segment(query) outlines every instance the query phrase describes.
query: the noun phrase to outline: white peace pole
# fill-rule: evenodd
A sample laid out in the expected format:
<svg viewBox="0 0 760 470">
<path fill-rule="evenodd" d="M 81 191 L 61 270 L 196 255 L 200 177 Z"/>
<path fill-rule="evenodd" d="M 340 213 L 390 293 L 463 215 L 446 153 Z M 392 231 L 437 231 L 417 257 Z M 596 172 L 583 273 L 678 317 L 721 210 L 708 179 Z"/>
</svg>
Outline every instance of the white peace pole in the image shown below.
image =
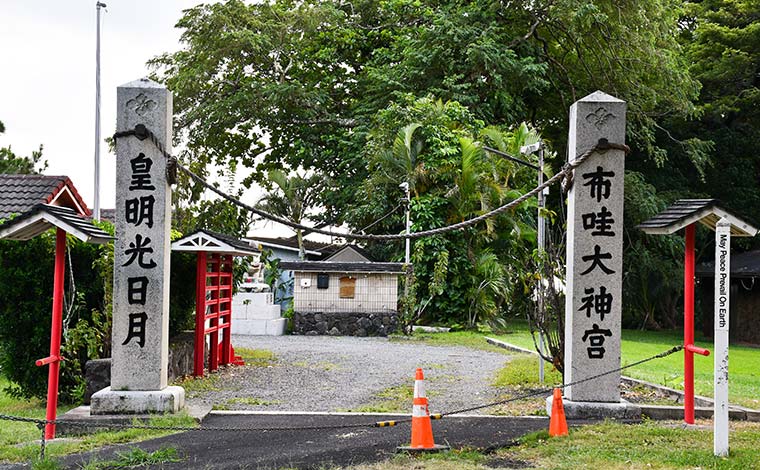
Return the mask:
<svg viewBox="0 0 760 470">
<path fill-rule="evenodd" d="M 715 398 L 714 407 L 714 456 L 727 456 L 729 452 L 728 354 L 729 350 L 729 312 L 730 290 L 730 258 L 731 224 L 723 217 L 716 226 L 715 271 L 714 344 L 714 394 Z"/>
</svg>

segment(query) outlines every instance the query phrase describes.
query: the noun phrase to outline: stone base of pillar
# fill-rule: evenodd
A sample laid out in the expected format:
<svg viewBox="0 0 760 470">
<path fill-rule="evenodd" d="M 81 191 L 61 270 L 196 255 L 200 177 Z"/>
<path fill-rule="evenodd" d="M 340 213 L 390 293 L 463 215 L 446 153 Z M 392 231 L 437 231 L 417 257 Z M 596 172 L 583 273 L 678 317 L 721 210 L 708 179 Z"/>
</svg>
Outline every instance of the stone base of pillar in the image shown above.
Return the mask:
<svg viewBox="0 0 760 470">
<path fill-rule="evenodd" d="M 90 411 L 92 415 L 113 415 L 159 413 L 176 413 L 185 407 L 185 392 L 183 388 L 178 386 L 168 386 L 162 390 L 146 391 L 114 391 L 109 386 L 92 395 Z"/>
<path fill-rule="evenodd" d="M 637 420 L 642 418 L 642 413 L 641 408 L 637 405 L 621 399 L 621 402 L 586 402 L 572 401 L 568 400 L 563 397 L 562 401 L 564 406 L 565 415 L 567 419 L 606 419 Z M 553 397 L 549 396 L 546 400 L 546 410 L 548 415 L 551 416 Z"/>
</svg>

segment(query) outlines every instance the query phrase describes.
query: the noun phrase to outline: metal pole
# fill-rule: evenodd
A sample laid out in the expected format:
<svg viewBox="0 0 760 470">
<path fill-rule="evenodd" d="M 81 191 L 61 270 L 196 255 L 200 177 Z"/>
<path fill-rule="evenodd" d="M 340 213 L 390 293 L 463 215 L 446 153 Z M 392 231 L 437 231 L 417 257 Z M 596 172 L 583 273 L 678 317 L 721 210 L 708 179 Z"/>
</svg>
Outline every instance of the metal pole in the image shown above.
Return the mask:
<svg viewBox="0 0 760 470">
<path fill-rule="evenodd" d="M 196 277 L 196 318 L 194 344 L 194 366 L 193 373 L 194 377 L 202 377 L 204 374 L 206 338 L 205 340 L 206 309 L 207 275 L 207 254 L 204 250 L 197 253 Z"/>
<path fill-rule="evenodd" d="M 685 230 L 684 282 L 684 345 L 687 346 L 684 350 L 684 421 L 688 424 L 694 424 L 695 415 L 694 400 L 694 353 L 687 347 L 694 344 L 694 292 L 695 246 L 695 226 L 692 222 Z"/>
<path fill-rule="evenodd" d="M 49 440 L 55 438 L 55 422 L 57 411 L 59 372 L 61 359 L 60 353 L 62 330 L 62 315 L 64 288 L 66 232 L 58 227 L 56 234 L 53 299 L 50 350 L 50 354 L 48 358 L 37 361 L 37 366 L 49 364 L 46 414 L 45 439 Z"/>
<path fill-rule="evenodd" d="M 410 189 L 408 183 L 405 187 L 406 199 L 407 202 L 406 207 L 406 234 L 409 235 L 410 233 Z M 405 238 L 405 264 L 409 266 L 410 260 L 410 238 Z"/>
<path fill-rule="evenodd" d="M 95 123 L 95 142 L 94 165 L 94 191 L 93 220 L 100 220 L 100 142 L 101 138 L 100 127 L 100 38 L 100 9 L 107 5 L 98 1 L 96 4 L 96 13 L 97 17 L 96 22 L 96 96 Z"/>
<path fill-rule="evenodd" d="M 539 255 L 540 259 L 539 264 L 540 273 L 539 278 L 538 303 L 539 317 L 542 326 L 544 323 L 544 276 L 545 272 L 544 265 L 545 243 L 545 220 L 543 214 L 543 209 L 545 205 L 544 192 L 543 189 L 538 195 L 538 239 Z M 544 349 L 544 343 L 543 332 L 539 328 L 539 382 L 544 383 L 545 372 L 544 371 L 544 361 L 543 357 Z M 538 186 L 543 185 L 544 173 L 544 149 L 542 144 L 538 151 L 539 160 L 538 181 Z"/>
<path fill-rule="evenodd" d="M 545 272 L 544 265 L 545 243 L 545 220 L 543 214 L 543 209 L 545 205 L 545 195 L 549 188 L 546 188 L 538 194 L 538 244 L 539 264 L 539 280 L 537 294 L 538 318 L 542 327 L 544 323 L 544 276 Z M 538 186 L 543 185 L 544 171 L 544 145 L 542 141 L 520 147 L 520 153 L 528 155 L 537 151 L 539 158 L 539 166 L 528 163 L 484 146 L 485 150 L 496 153 L 516 162 L 537 170 L 538 174 Z M 543 355 L 544 351 L 544 341 L 542 329 L 539 327 L 539 381 L 543 384 L 545 375 Z"/>
</svg>

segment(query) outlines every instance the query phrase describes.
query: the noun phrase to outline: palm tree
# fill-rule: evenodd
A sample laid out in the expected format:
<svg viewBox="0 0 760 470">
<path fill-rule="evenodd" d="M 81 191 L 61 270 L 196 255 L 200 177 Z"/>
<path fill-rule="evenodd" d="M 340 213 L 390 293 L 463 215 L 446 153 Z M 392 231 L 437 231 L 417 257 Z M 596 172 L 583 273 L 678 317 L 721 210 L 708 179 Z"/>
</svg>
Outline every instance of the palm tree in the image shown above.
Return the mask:
<svg viewBox="0 0 760 470">
<path fill-rule="evenodd" d="M 404 181 L 409 183 L 410 189 L 415 195 L 419 195 L 420 190 L 419 186 L 426 182 L 428 171 L 424 164 L 418 159 L 423 149 L 423 141 L 415 133 L 422 125 L 418 123 L 412 123 L 405 126 L 398 131 L 390 149 L 385 149 L 379 153 L 371 164 L 377 171 L 373 175 L 375 182 L 380 184 L 391 183 L 395 186 Z"/>
<path fill-rule="evenodd" d="M 267 175 L 276 187 L 264 196 L 256 206 L 267 212 L 287 219 L 300 225 L 307 218 L 307 211 L 316 205 L 318 190 L 320 179 L 316 174 L 306 178 L 297 174 L 289 177 L 281 170 L 270 170 Z M 299 256 L 301 260 L 305 259 L 305 252 L 302 229 L 295 229 L 299 248 Z"/>
</svg>

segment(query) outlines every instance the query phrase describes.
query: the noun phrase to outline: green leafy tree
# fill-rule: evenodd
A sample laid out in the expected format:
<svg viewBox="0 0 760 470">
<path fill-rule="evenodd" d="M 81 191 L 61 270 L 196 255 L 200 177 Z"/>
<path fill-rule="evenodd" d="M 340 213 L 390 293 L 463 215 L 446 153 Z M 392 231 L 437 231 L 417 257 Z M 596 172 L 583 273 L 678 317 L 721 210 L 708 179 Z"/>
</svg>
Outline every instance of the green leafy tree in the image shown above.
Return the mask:
<svg viewBox="0 0 760 470">
<path fill-rule="evenodd" d="M 0 174 L 34 174 L 43 172 L 47 167 L 47 162 L 42 159 L 42 144 L 38 151 L 33 151 L 32 155 L 28 157 L 19 156 L 14 153 L 10 146 L 0 147 Z M 5 132 L 5 125 L 0 121 L 0 135 Z"/>
<path fill-rule="evenodd" d="M 394 102 L 403 102 L 405 96 L 433 96 L 465 105 L 477 118 L 497 126 L 512 126 L 521 121 L 531 122 L 561 152 L 566 137 L 567 107 L 575 100 L 600 88 L 629 102 L 629 137 L 641 155 L 664 165 L 667 155 L 657 140 L 658 116 L 691 115 L 698 85 L 690 78 L 677 40 L 682 3 L 670 0 L 623 1 L 555 0 L 547 2 L 482 0 L 461 2 L 439 2 L 411 0 L 346 2 L 334 0 L 294 2 L 286 0 L 246 3 L 238 0 L 189 8 L 177 26 L 183 30 L 181 51 L 160 56 L 150 62 L 175 94 L 176 134 L 195 158 L 187 162 L 199 173 L 211 164 L 251 169 L 244 183 L 266 182 L 268 170 L 286 167 L 314 171 L 330 178 L 335 183 L 320 194 L 321 219 L 339 224 L 370 170 L 361 156 L 376 123 L 376 115 Z M 703 165 L 705 147 L 698 140 L 684 140 L 690 158 Z"/>
</svg>

